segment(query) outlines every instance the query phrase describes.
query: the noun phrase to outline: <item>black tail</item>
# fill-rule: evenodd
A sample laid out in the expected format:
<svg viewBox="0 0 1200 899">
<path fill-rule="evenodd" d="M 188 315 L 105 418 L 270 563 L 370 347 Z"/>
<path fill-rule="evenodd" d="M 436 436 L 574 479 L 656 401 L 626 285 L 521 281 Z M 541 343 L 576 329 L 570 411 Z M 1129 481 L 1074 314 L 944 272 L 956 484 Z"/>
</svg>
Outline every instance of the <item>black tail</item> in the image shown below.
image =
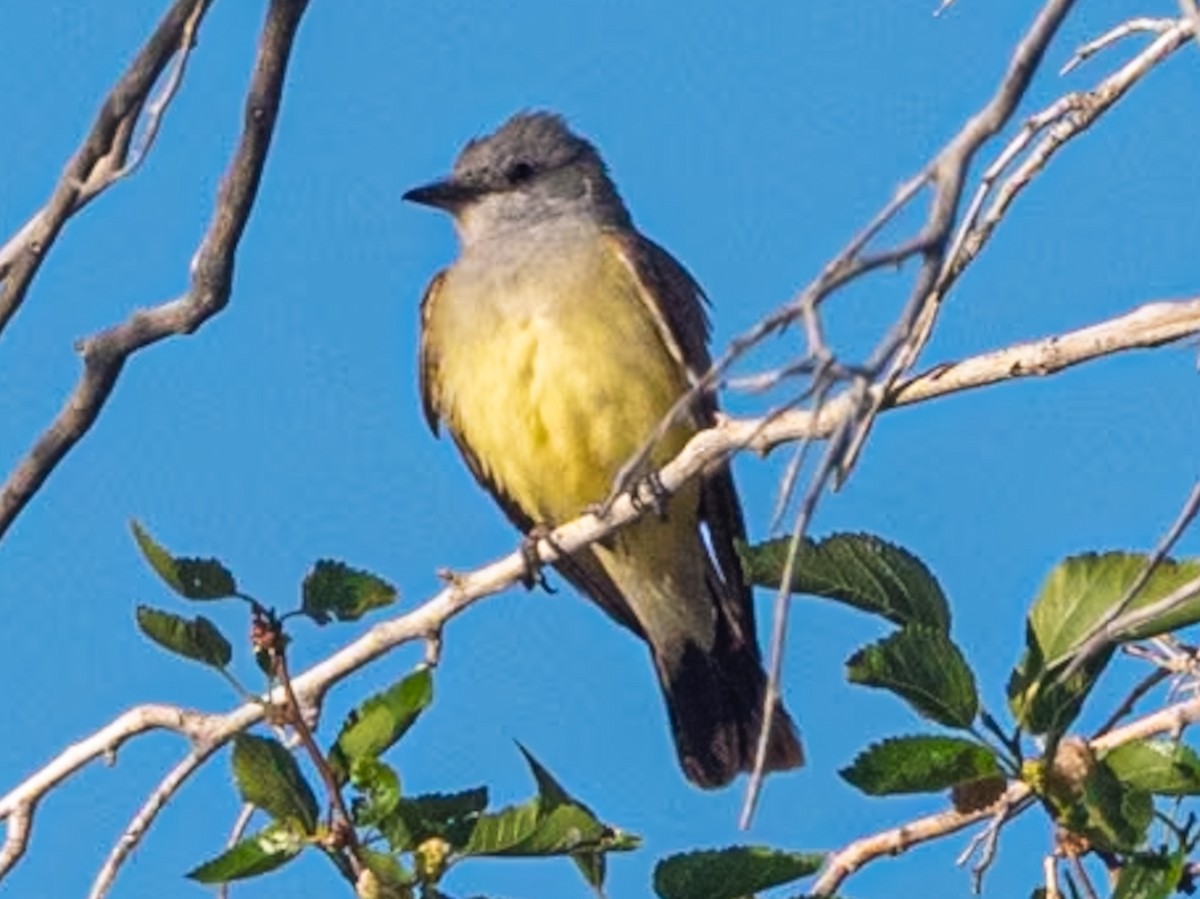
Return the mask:
<svg viewBox="0 0 1200 899">
<path fill-rule="evenodd" d="M 655 658 L 667 706 L 681 767 L 689 780 L 701 788 L 712 789 L 726 785 L 740 772 L 753 769 L 761 729 L 766 678 L 754 646 L 730 646 L 721 633 L 713 650 L 706 652 L 694 643 L 686 643 L 683 652 L 673 659 Z M 791 770 L 804 764 L 804 753 L 793 721 L 777 700 L 767 745 L 765 771 Z"/>
</svg>

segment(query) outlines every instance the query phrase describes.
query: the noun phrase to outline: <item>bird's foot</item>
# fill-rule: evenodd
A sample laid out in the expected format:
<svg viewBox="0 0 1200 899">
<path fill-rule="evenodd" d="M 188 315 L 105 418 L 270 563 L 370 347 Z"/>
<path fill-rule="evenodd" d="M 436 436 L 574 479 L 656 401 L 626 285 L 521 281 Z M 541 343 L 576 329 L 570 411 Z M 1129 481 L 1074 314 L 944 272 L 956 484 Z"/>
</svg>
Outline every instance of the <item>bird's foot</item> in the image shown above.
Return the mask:
<svg viewBox="0 0 1200 899">
<path fill-rule="evenodd" d="M 669 495 L 657 470 L 652 470 L 633 481 L 628 490 L 631 502 L 635 509 L 640 513 L 651 510 L 658 519 L 662 520 L 667 517 L 666 501 Z"/>
<path fill-rule="evenodd" d="M 539 553 L 538 544 L 545 539 L 557 552 L 563 553 L 551 538 L 552 528 L 545 524 L 537 524 L 522 538 L 520 550 L 524 564 L 524 571 L 520 580 L 528 591 L 538 587 L 553 595 L 556 591 L 549 583 L 544 574 L 544 564 Z"/>
</svg>

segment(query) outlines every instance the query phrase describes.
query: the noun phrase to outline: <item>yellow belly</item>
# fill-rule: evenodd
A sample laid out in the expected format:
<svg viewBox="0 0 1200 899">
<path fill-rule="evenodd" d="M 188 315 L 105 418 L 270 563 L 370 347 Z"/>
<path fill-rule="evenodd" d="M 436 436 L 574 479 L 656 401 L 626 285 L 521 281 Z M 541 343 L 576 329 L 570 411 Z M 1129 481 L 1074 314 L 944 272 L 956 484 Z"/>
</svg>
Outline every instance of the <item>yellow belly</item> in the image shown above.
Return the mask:
<svg viewBox="0 0 1200 899">
<path fill-rule="evenodd" d="M 445 419 L 480 462 L 490 480 L 537 522 L 564 522 L 607 496 L 615 476 L 688 386 L 686 372 L 668 350 L 630 270 L 599 241 L 594 248 L 561 253 L 538 264 L 520 266 L 495 279 L 456 278 L 453 269 L 442 291 L 453 292 L 454 302 L 433 310 L 428 326 L 438 349 L 439 389 Z M 652 454 L 655 463 L 671 458 L 696 429 L 688 421 L 677 424 Z"/>
</svg>

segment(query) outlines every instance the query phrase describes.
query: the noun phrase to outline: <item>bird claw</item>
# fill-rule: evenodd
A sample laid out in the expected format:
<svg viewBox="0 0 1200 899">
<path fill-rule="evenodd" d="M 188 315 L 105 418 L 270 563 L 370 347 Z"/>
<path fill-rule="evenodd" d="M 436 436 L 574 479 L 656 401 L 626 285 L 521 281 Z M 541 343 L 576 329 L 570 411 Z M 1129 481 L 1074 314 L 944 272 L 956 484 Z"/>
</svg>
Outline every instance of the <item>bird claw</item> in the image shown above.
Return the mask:
<svg viewBox="0 0 1200 899">
<path fill-rule="evenodd" d="M 523 538 L 520 545 L 520 551 L 524 565 L 524 571 L 521 577 L 521 582 L 528 591 L 538 587 L 551 594 L 557 592 L 545 577 L 544 570 L 545 565 L 540 556 L 538 545 L 540 541 L 545 540 L 557 551 L 562 552 L 551 538 L 552 529 L 545 525 L 535 525 Z"/>
<path fill-rule="evenodd" d="M 642 513 L 648 509 L 653 511 L 654 515 L 661 520 L 667 517 L 666 501 L 669 495 L 657 471 L 652 470 L 633 482 L 628 491 L 632 505 L 637 512 Z"/>
</svg>

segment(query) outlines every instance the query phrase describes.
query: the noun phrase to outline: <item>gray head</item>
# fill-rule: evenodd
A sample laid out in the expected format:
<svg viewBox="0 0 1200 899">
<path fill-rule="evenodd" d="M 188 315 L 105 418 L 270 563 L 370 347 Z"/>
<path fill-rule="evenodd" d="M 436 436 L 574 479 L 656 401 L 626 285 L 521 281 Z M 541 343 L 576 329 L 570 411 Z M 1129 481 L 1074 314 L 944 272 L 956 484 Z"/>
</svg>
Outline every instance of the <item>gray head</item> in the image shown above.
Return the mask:
<svg viewBox="0 0 1200 899">
<path fill-rule="evenodd" d="M 465 245 L 513 229 L 525 228 L 561 217 L 585 216 L 600 226 L 630 227 L 630 218 L 594 145 L 570 131 L 562 117 L 548 112 L 522 112 L 513 116 L 493 133 L 470 141 L 459 154 L 449 178 L 408 191 L 403 199 L 444 209 L 453 215 Z"/>
</svg>

